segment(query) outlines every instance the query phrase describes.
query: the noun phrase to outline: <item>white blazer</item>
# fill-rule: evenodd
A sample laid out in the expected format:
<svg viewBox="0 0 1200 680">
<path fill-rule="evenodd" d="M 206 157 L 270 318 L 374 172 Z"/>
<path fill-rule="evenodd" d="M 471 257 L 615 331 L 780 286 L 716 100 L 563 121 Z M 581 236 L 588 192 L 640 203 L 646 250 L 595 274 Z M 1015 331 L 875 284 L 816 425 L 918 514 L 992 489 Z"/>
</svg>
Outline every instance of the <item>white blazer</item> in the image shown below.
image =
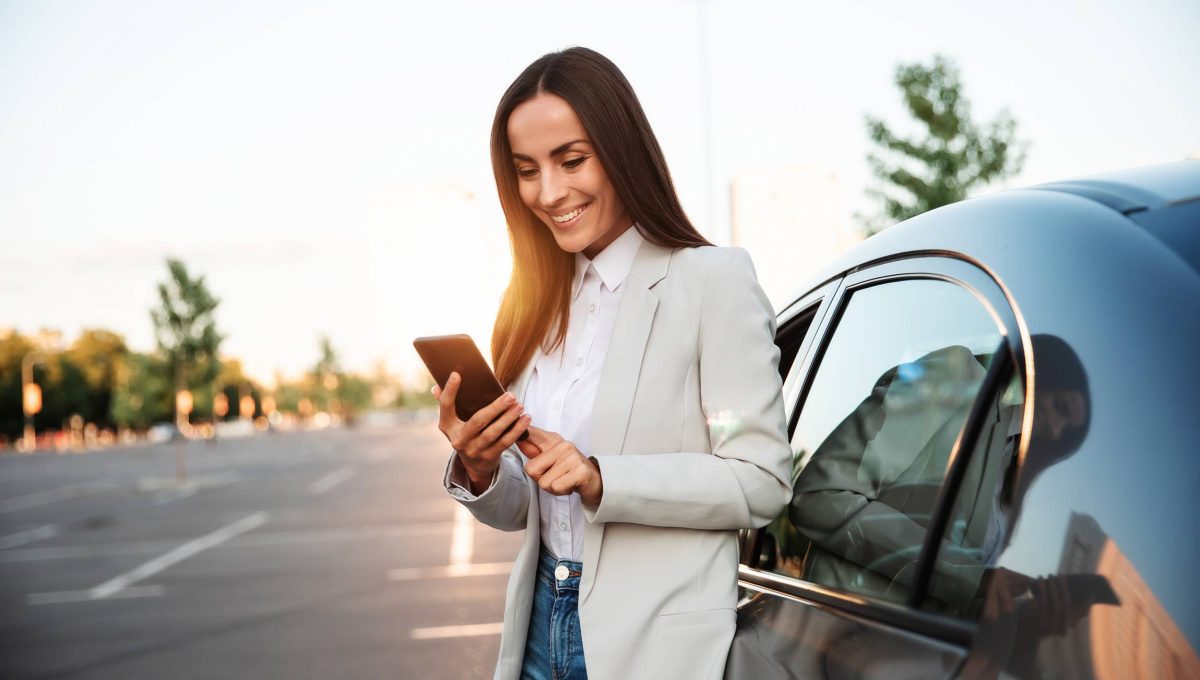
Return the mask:
<svg viewBox="0 0 1200 680">
<path fill-rule="evenodd" d="M 749 255 L 740 248 L 710 247 L 667 249 L 644 241 L 637 254 L 621 302 L 592 412 L 592 451 L 602 472 L 604 488 L 601 504 L 586 510 L 579 613 L 586 664 L 590 680 L 699 680 L 721 678 L 735 626 L 738 553 L 735 530 L 762 526 L 774 519 L 790 500 L 791 453 L 787 439 L 772 308 L 758 284 Z M 504 621 L 496 679 L 517 680 L 520 675 L 540 546 L 538 487 L 524 472 L 524 458 L 514 446 L 503 454 L 495 484 L 477 498 L 460 501 L 483 523 L 502 530 L 527 530 L 507 587 Z M 509 389 L 522 400 L 534 365 L 530 363 Z"/>
</svg>

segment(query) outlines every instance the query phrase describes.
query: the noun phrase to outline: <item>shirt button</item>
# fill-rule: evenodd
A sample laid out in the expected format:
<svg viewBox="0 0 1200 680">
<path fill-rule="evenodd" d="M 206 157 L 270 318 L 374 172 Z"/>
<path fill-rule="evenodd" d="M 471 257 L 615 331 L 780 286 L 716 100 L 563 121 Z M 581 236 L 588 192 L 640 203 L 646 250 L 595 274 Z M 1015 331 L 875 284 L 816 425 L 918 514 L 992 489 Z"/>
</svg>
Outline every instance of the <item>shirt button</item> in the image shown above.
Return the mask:
<svg viewBox="0 0 1200 680">
<path fill-rule="evenodd" d="M 595 312 L 596 309 L 596 305 L 595 304 L 591 304 L 588 311 L 591 313 L 591 312 Z"/>
<path fill-rule="evenodd" d="M 558 526 L 560 530 L 566 530 L 568 525 L 564 522 L 560 522 Z"/>
<path fill-rule="evenodd" d="M 569 575 L 569 571 L 566 565 L 558 565 L 555 570 L 555 576 L 558 581 L 563 581 L 567 579 Z"/>
</svg>

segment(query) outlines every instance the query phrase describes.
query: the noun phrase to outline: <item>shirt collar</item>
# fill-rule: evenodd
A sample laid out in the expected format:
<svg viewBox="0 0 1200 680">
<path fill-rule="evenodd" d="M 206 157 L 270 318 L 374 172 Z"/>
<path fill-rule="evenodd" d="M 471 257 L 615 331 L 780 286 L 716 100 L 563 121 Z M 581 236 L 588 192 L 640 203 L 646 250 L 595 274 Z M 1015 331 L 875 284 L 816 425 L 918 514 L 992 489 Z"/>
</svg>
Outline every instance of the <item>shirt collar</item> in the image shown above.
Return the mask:
<svg viewBox="0 0 1200 680">
<path fill-rule="evenodd" d="M 610 292 L 616 290 L 630 274 L 637 253 L 644 240 L 635 223 L 610 244 L 593 259 L 588 259 L 581 251 L 575 254 L 576 262 L 572 293 L 572 298 L 578 296 L 585 273 L 590 265 L 597 273 L 605 286 Z"/>
</svg>

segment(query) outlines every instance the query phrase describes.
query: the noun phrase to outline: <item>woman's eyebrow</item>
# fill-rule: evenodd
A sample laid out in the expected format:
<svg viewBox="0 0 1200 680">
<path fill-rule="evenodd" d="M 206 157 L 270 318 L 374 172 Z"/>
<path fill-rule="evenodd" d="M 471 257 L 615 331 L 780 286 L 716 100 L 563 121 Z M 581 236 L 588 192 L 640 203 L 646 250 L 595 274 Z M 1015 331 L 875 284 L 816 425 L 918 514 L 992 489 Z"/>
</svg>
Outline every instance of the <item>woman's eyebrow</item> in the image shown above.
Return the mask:
<svg viewBox="0 0 1200 680">
<path fill-rule="evenodd" d="M 573 145 L 577 143 L 590 143 L 585 139 L 576 139 L 557 146 L 550 152 L 549 156 L 556 156 L 568 150 Z M 529 156 L 514 152 L 512 154 L 513 158 L 520 160 L 532 161 L 533 159 Z"/>
</svg>

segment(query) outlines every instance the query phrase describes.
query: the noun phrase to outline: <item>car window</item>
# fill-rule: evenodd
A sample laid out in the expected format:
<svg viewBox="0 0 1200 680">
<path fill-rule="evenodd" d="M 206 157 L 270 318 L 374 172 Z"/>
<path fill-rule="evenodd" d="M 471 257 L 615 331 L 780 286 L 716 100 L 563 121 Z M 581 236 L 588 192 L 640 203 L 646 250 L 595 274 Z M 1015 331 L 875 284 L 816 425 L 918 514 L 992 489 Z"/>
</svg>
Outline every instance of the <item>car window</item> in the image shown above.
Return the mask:
<svg viewBox="0 0 1200 680">
<path fill-rule="evenodd" d="M 1024 410 L 1023 380 L 1010 371 L 1006 387 L 991 399 L 983 413 L 981 432 L 964 462 L 966 466 L 937 553 L 922 607 L 933 611 L 972 618 L 978 616 L 983 603 L 983 590 L 980 586 L 987 569 L 994 565 L 1003 548 L 1011 514 L 1011 497 L 1006 493 L 1019 447 Z"/>
<path fill-rule="evenodd" d="M 779 368 L 781 379 L 786 379 L 794 363 L 800 349 L 811 327 L 820 304 L 819 300 L 799 313 L 795 317 L 779 328 L 776 337 L 776 343 L 780 349 L 780 357 Z"/>
<path fill-rule="evenodd" d="M 989 407 L 981 434 L 973 448 L 933 568 L 923 605 L 926 609 L 976 620 L 980 640 L 1004 641 L 1004 647 L 980 646 L 981 658 L 1006 666 L 1006 674 L 1024 678 L 1034 660 L 1044 676 L 1088 678 L 1121 677 L 1200 678 L 1200 619 L 1190 567 L 1197 560 L 1190 514 L 1186 514 L 1199 468 L 1188 438 L 1172 457 L 1151 458 L 1145 451 L 1123 449 L 1114 457 L 1103 449 L 1118 429 L 1144 426 L 1126 415 L 1099 417 L 1106 398 L 1124 405 L 1129 395 L 1103 390 L 1107 367 L 1097 367 L 1101 377 L 1090 376 L 1077 350 L 1060 336 L 1036 333 L 1029 338 L 1035 377 L 1026 433 L 1018 421 L 1022 389 L 1016 379 Z M 1029 440 L 1017 466 L 1013 463 L 1018 437 Z M 1136 396 L 1165 404 L 1164 395 Z"/>
<path fill-rule="evenodd" d="M 767 528 L 767 562 L 760 567 L 830 587 L 890 601 L 906 600 L 949 455 L 1001 339 L 997 324 L 979 298 L 960 285 L 943 280 L 909 279 L 870 286 L 852 292 L 818 365 L 792 437 L 794 498 L 786 511 Z"/>
</svg>

